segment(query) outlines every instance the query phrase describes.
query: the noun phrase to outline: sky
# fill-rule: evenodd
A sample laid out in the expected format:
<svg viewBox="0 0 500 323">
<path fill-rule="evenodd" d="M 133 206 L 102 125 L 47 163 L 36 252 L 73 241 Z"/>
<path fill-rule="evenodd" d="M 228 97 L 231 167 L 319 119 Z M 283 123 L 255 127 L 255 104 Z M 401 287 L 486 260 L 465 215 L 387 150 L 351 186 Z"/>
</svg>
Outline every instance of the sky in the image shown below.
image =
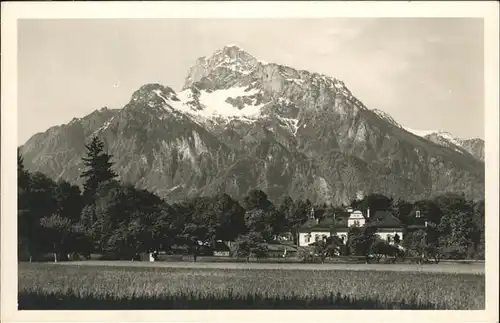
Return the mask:
<svg viewBox="0 0 500 323">
<path fill-rule="evenodd" d="M 483 19 L 465 18 L 359 18 L 291 19 L 277 18 L 273 19 L 70 19 L 18 20 L 18 143 L 22 144 L 33 135 L 52 126 L 66 123 L 75 117 L 82 117 L 101 107 L 120 108 L 126 104 L 135 90 L 146 83 L 159 83 L 177 90 L 181 90 L 189 68 L 200 56 L 208 56 L 227 44 L 235 44 L 259 59 L 332 76 L 342 80 L 355 96 L 370 109 L 379 109 L 389 113 L 400 125 L 420 130 L 446 130 L 460 138 L 484 137 L 484 66 Z"/>
</svg>

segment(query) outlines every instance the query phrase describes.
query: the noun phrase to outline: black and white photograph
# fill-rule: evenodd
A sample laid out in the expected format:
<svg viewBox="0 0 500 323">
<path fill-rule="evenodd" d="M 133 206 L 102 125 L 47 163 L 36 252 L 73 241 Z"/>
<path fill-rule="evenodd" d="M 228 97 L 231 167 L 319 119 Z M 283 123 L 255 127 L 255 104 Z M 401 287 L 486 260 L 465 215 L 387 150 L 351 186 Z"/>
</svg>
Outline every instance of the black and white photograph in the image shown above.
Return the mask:
<svg viewBox="0 0 500 323">
<path fill-rule="evenodd" d="M 170 310 L 394 310 L 493 310 L 498 298 L 487 293 L 498 277 L 486 277 L 490 266 L 498 266 L 498 210 L 498 118 L 497 70 L 484 67 L 498 58 L 498 48 L 491 48 L 491 32 L 498 37 L 498 16 L 492 21 L 478 15 L 398 16 L 231 16 L 229 10 L 225 16 L 121 17 L 22 17 L 14 20 L 13 48 L 17 62 L 12 64 L 15 105 L 2 105 L 2 259 L 6 245 L 6 231 L 15 236 L 8 247 L 14 275 L 7 278 L 16 289 L 13 302 L 18 312 L 55 311 L 122 311 Z M 498 11 L 498 4 L 478 1 L 479 12 Z M 4 62 L 2 54 L 2 98 L 4 94 Z M 498 321 L 498 312 L 485 318 Z M 17 173 L 13 170 L 17 150 Z"/>
</svg>

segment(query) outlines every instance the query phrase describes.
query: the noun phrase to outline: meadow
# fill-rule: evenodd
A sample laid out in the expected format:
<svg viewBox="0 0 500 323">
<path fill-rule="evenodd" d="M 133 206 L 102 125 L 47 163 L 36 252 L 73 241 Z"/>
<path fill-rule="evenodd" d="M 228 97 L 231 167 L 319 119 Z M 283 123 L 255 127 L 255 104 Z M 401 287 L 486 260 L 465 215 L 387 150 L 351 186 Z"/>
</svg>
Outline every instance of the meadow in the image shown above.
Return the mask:
<svg viewBox="0 0 500 323">
<path fill-rule="evenodd" d="M 365 271 L 297 269 L 232 269 L 210 268 L 180 268 L 137 266 L 85 266 L 73 264 L 59 265 L 39 263 L 19 263 L 19 309 L 211 309 L 239 309 L 264 308 L 297 309 L 305 308 L 316 309 L 442 309 L 477 310 L 485 308 L 485 276 L 481 274 L 443 273 L 399 271 Z"/>
</svg>

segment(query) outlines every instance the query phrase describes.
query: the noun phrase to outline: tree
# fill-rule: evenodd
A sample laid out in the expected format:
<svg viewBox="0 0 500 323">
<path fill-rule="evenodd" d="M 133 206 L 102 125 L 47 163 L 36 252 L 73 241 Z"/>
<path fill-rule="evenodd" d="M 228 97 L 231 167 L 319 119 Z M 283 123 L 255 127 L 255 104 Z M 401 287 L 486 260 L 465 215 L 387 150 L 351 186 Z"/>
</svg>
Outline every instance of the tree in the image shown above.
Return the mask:
<svg viewBox="0 0 500 323">
<path fill-rule="evenodd" d="M 212 206 L 211 208 L 213 212 L 215 220 L 213 224 L 215 234 L 214 238 L 226 241 L 233 241 L 237 236 L 246 232 L 245 217 L 244 219 L 245 212 L 238 202 L 234 200 L 227 194 L 216 195 L 212 200 Z"/>
<path fill-rule="evenodd" d="M 436 224 L 436 225 L 440 223 L 443 213 L 434 200 L 421 200 L 414 203 L 415 210 L 416 209 L 421 210 L 421 214 L 423 214 L 428 221 Z"/>
<path fill-rule="evenodd" d="M 19 147 L 17 151 L 18 153 L 18 164 L 17 162 L 18 168 L 18 188 L 22 191 L 27 190 L 29 187 L 30 174 L 29 173 L 25 168 L 24 163 L 24 158 L 20 152 Z"/>
<path fill-rule="evenodd" d="M 30 203 L 30 174 L 25 170 L 23 157 L 18 148 L 18 225 L 18 253 L 20 258 L 27 255 L 31 260 L 32 255 L 36 252 L 35 248 L 38 244 L 34 241 L 35 233 L 38 232 L 37 228 L 39 222 L 36 216 L 32 211 Z"/>
<path fill-rule="evenodd" d="M 386 258 L 390 256 L 395 258 L 394 259 L 394 263 L 398 258 L 403 258 L 404 254 L 402 250 L 400 250 L 397 246 L 389 244 L 388 242 L 381 239 L 375 239 L 370 248 L 370 254 L 375 256 L 377 260 L 377 262 L 379 262 L 382 256 Z"/>
<path fill-rule="evenodd" d="M 393 202 L 392 198 L 389 198 L 381 194 L 372 194 L 365 196 L 362 200 L 358 201 L 353 201 L 351 204 L 352 207 L 360 210 L 365 212 L 369 208 L 372 213 L 379 211 L 386 211 L 391 209 Z"/>
<path fill-rule="evenodd" d="M 85 145 L 87 152 L 87 156 L 82 158 L 84 164 L 87 168 L 80 176 L 85 180 L 84 185 L 84 195 L 86 198 L 87 202 L 92 201 L 99 185 L 101 183 L 115 179 L 117 175 L 112 169 L 112 164 L 111 160 L 112 156 L 104 152 L 104 143 L 97 137 L 94 136 L 90 144 Z"/>
<path fill-rule="evenodd" d="M 54 193 L 54 198 L 56 201 L 57 206 L 56 213 L 65 218 L 69 218 L 72 222 L 76 222 L 80 220 L 80 218 L 82 207 L 82 201 L 80 188 L 65 181 L 61 181 L 55 186 Z"/>
<path fill-rule="evenodd" d="M 290 197 L 285 197 L 280 207 L 281 212 L 283 212 L 287 226 L 291 232 L 294 240 L 294 244 L 298 244 L 298 238 L 297 236 L 299 227 L 307 221 L 308 217 L 309 207 L 306 202 L 300 200 L 294 203 Z"/>
<path fill-rule="evenodd" d="M 158 248 L 162 248 L 163 250 L 167 250 L 177 242 L 179 241 L 184 229 L 186 224 L 186 220 L 181 212 L 178 212 L 178 207 L 169 205 L 164 203 L 161 208 L 159 214 L 155 218 L 153 224 L 153 235 L 157 238 L 155 238 L 158 245 Z"/>
<path fill-rule="evenodd" d="M 473 236 L 473 242 L 475 245 L 475 257 L 478 259 L 484 259 L 485 255 L 485 205 L 484 200 L 480 200 L 475 203 L 474 206 L 473 216 L 474 220 L 475 228 Z"/>
<path fill-rule="evenodd" d="M 88 216 L 96 218 L 92 223 L 91 230 L 92 234 L 99 249 L 126 254 L 133 251 L 145 251 L 144 245 L 146 249 L 153 246 L 159 241 L 159 234 L 154 235 L 156 220 L 161 214 L 164 201 L 154 194 L 145 190 L 139 190 L 130 185 L 121 186 L 117 185 L 109 185 L 109 183 L 102 183 L 97 190 L 95 205 L 95 211 L 91 208 L 87 208 Z M 142 241 L 140 245 L 138 241 Z"/>
<path fill-rule="evenodd" d="M 409 221 L 408 216 L 411 212 L 413 208 L 413 204 L 401 199 L 399 199 L 393 203 L 392 208 L 392 212 L 394 216 L 398 218 L 401 222 L 402 224 L 406 225 L 410 224 L 410 219 Z"/>
<path fill-rule="evenodd" d="M 56 261 L 59 260 L 65 259 L 66 255 L 70 252 L 70 247 L 69 242 L 71 241 L 72 231 L 72 225 L 70 220 L 61 216 L 57 214 L 55 214 L 49 217 L 45 217 L 40 220 L 41 226 L 45 231 L 44 238 L 48 248 L 52 247 L 52 249 Z"/>
<path fill-rule="evenodd" d="M 20 254 L 27 254 L 30 258 L 40 252 L 43 252 L 47 246 L 44 242 L 44 231 L 40 223 L 40 218 L 49 217 L 57 211 L 57 203 L 53 196 L 55 186 L 55 182 L 40 172 L 32 174 L 26 173 L 27 178 L 23 188 L 19 182 L 18 186 L 19 188 L 18 195 L 18 245 Z"/>
<path fill-rule="evenodd" d="M 252 231 L 261 233 L 266 241 L 271 240 L 273 236 L 281 233 L 285 225 L 284 215 L 278 211 L 268 199 L 266 194 L 259 190 L 251 190 L 244 200 L 244 203 L 246 211 L 245 216 L 245 222 L 248 229 Z"/>
<path fill-rule="evenodd" d="M 260 209 L 264 211 L 268 211 L 272 208 L 272 204 L 268 199 L 267 195 L 261 190 L 251 190 L 248 194 L 244 199 L 244 208 L 248 211 L 255 209 Z"/>
<path fill-rule="evenodd" d="M 341 252 L 341 250 L 343 243 L 339 237 L 335 235 L 328 237 L 324 237 L 324 238 L 313 243 L 314 248 L 314 252 L 320 257 L 322 264 L 327 257 L 331 257 Z"/>
<path fill-rule="evenodd" d="M 247 227 L 251 232 L 258 233 L 262 236 L 264 240 L 268 241 L 272 239 L 273 233 L 273 229 L 272 225 L 273 223 L 272 214 L 268 213 L 261 209 L 253 209 L 245 212 L 245 222 Z"/>
<path fill-rule="evenodd" d="M 473 242 L 474 226 L 473 219 L 470 213 L 468 213 L 461 211 L 455 211 L 455 212 L 444 215 L 440 225 L 441 236 L 440 243 L 446 257 L 457 259 L 464 259 L 468 256 L 469 248 L 473 248 Z"/>
<path fill-rule="evenodd" d="M 368 225 L 363 227 L 354 226 L 349 228 L 348 237 L 348 244 L 349 250 L 351 255 L 364 256 L 366 257 L 367 261 L 370 253 L 370 249 L 376 239 L 376 228 Z"/>
<path fill-rule="evenodd" d="M 423 256 L 426 250 L 426 234 L 425 230 L 415 230 L 417 231 L 410 232 L 405 235 L 405 239 L 403 241 L 403 246 L 414 256 L 419 256 L 419 257 Z"/>
<path fill-rule="evenodd" d="M 83 255 L 86 259 L 90 259 L 91 254 L 94 250 L 93 240 L 86 228 L 80 223 L 72 224 L 72 233 L 68 243 L 71 249 L 69 250 L 75 255 Z"/>
<path fill-rule="evenodd" d="M 206 226 L 206 236 L 200 238 L 203 242 L 208 242 L 214 245 L 216 239 L 227 241 L 234 240 L 238 235 L 246 232 L 246 228 L 244 214 L 244 210 L 237 201 L 233 200 L 228 194 L 220 194 L 213 197 L 201 197 L 195 198 L 190 201 L 191 205 L 185 210 L 188 214 L 185 215 L 186 219 L 190 222 L 199 226 Z"/>
<path fill-rule="evenodd" d="M 268 252 L 267 246 L 264 239 L 260 233 L 254 232 L 249 232 L 248 234 L 238 237 L 235 243 L 236 247 L 236 253 L 238 257 L 246 257 L 248 262 L 250 257 L 256 257 L 258 258 L 267 256 Z"/>
<path fill-rule="evenodd" d="M 474 253 L 474 238 L 475 234 L 474 211 L 473 203 L 465 199 L 463 195 L 449 193 L 436 197 L 435 202 L 443 214 L 437 227 L 439 237 L 441 254 L 448 258 L 463 259 Z"/>
</svg>

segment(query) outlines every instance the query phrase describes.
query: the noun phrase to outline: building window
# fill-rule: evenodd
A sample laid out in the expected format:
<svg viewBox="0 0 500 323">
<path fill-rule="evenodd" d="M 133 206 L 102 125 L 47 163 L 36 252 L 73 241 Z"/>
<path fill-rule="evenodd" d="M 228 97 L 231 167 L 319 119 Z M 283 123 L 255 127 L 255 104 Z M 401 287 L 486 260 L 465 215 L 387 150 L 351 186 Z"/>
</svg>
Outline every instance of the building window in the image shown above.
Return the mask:
<svg viewBox="0 0 500 323">
<path fill-rule="evenodd" d="M 310 242 L 311 238 L 311 234 L 307 234 L 306 236 L 305 234 L 305 242 L 308 243 Z"/>
<path fill-rule="evenodd" d="M 416 212 L 416 218 L 420 218 L 421 216 L 420 212 L 418 209 Z"/>
<path fill-rule="evenodd" d="M 320 235 L 319 234 L 315 234 L 315 241 L 318 241 L 320 239 Z"/>
</svg>

